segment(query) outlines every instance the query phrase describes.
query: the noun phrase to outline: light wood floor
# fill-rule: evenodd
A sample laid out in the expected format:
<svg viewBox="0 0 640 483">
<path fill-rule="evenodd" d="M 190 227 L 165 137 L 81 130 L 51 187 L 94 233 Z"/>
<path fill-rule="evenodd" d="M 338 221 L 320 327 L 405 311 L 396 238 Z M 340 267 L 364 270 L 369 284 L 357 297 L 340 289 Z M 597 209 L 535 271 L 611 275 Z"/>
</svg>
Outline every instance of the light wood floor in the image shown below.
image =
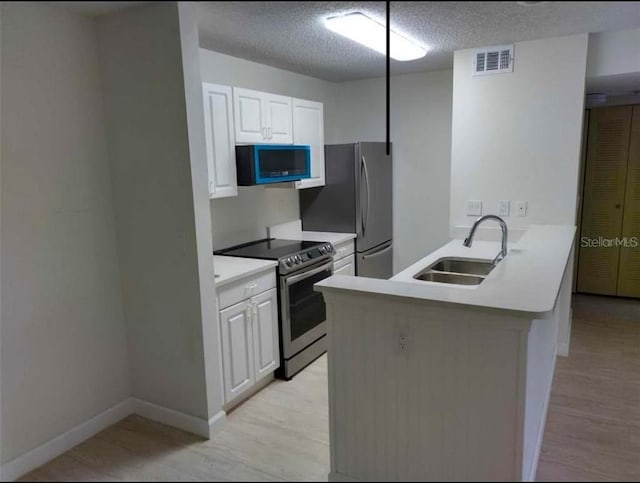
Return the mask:
<svg viewBox="0 0 640 483">
<path fill-rule="evenodd" d="M 30 481 L 171 480 L 244 481 L 307 480 L 326 480 L 329 468 L 326 357 L 322 357 L 290 382 L 276 381 L 231 413 L 224 429 L 210 441 L 134 416 L 129 417 L 23 478 Z M 640 301 L 579 295 L 575 297 L 570 358 L 558 358 L 543 447 L 537 477 L 541 481 L 581 481 L 640 480 Z"/>
</svg>

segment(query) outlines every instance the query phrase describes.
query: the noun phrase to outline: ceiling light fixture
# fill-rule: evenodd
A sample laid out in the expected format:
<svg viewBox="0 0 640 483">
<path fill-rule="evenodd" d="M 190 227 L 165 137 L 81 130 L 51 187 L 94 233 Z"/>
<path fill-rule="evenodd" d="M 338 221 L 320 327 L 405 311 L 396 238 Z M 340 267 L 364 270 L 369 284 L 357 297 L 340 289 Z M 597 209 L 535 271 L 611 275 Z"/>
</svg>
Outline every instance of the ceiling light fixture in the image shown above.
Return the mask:
<svg viewBox="0 0 640 483">
<path fill-rule="evenodd" d="M 359 12 L 343 15 L 325 19 L 325 25 L 328 29 L 385 55 L 386 55 L 386 26 Z M 415 42 L 391 30 L 390 35 L 390 57 L 396 60 L 403 61 L 415 60 L 424 57 L 428 50 Z"/>
</svg>

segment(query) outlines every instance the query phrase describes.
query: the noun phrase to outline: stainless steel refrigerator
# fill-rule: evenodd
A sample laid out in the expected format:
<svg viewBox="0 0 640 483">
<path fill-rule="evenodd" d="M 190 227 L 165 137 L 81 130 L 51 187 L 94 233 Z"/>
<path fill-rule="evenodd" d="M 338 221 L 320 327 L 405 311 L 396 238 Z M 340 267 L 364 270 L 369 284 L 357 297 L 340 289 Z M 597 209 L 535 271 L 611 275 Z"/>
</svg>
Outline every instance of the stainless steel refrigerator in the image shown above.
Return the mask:
<svg viewBox="0 0 640 483">
<path fill-rule="evenodd" d="M 300 207 L 303 230 L 357 233 L 356 245 L 356 274 L 360 276 L 388 279 L 393 275 L 392 240 L 392 157 L 386 155 L 386 144 L 382 142 L 361 142 L 325 146 L 325 167 L 326 183 L 324 187 L 300 190 Z"/>
</svg>

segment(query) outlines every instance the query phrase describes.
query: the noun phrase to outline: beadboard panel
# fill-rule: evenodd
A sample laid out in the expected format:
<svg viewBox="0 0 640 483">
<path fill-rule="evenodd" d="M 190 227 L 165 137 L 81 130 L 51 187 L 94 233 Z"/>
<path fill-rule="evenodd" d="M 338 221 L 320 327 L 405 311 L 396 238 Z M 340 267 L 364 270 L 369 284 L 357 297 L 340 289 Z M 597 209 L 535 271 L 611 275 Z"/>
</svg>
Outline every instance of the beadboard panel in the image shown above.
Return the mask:
<svg viewBox="0 0 640 483">
<path fill-rule="evenodd" d="M 347 477 L 359 480 L 521 480 L 522 464 L 528 321 L 498 313 L 472 311 L 465 309 L 450 310 L 434 305 L 413 306 L 362 296 L 347 296 L 325 293 L 328 307 L 329 333 L 329 382 L 332 477 Z M 404 351 L 400 348 L 402 336 L 405 341 Z"/>
</svg>

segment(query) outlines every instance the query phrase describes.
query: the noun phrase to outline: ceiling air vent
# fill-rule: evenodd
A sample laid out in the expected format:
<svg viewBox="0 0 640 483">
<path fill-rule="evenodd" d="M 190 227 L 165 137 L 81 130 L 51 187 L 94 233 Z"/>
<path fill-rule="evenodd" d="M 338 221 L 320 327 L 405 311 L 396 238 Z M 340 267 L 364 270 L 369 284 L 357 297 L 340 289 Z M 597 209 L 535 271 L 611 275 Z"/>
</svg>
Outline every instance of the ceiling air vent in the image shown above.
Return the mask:
<svg viewBox="0 0 640 483">
<path fill-rule="evenodd" d="M 473 76 L 485 75 L 509 72 L 513 72 L 513 45 L 508 45 L 504 46 L 497 46 L 485 48 L 476 51 L 473 60 Z"/>
</svg>

